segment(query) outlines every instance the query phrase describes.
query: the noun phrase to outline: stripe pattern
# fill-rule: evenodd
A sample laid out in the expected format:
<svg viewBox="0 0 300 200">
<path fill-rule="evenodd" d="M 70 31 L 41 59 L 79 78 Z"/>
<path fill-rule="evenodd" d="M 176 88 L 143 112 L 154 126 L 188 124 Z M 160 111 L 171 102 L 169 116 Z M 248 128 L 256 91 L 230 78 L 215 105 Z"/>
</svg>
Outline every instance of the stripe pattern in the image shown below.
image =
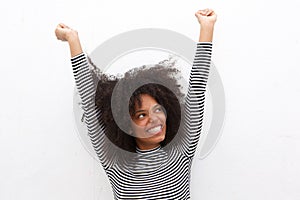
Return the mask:
<svg viewBox="0 0 300 200">
<path fill-rule="evenodd" d="M 180 140 L 176 142 L 176 146 L 171 144 L 164 148 L 159 147 L 149 150 L 141 150 L 137 149 L 137 153 L 126 154 L 112 144 L 105 135 L 105 128 L 101 120 L 101 111 L 97 110 L 94 103 L 95 88 L 87 59 L 84 53 L 77 55 L 71 59 L 76 86 L 82 102 L 82 108 L 84 112 L 84 119 L 92 144 L 109 179 L 115 199 L 190 199 L 190 174 L 192 161 L 199 139 L 202 126 L 204 110 L 205 93 L 211 61 L 212 43 L 198 43 L 189 81 L 189 88 L 185 103 L 185 110 L 183 130 L 180 134 Z"/>
</svg>

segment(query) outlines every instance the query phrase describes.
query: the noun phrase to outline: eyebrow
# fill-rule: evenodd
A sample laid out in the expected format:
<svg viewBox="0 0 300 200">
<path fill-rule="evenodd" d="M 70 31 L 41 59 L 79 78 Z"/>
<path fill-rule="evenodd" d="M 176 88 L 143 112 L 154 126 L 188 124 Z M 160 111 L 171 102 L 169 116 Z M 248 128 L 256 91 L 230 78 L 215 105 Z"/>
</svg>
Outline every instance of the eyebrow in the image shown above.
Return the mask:
<svg viewBox="0 0 300 200">
<path fill-rule="evenodd" d="M 145 112 L 147 110 L 138 110 L 133 113 L 135 114 L 142 112 Z M 152 107 L 155 108 L 162 106 L 159 104 L 157 104 Z"/>
<path fill-rule="evenodd" d="M 147 110 L 138 110 L 134 112 L 134 114 L 142 112 L 145 112 Z"/>
</svg>

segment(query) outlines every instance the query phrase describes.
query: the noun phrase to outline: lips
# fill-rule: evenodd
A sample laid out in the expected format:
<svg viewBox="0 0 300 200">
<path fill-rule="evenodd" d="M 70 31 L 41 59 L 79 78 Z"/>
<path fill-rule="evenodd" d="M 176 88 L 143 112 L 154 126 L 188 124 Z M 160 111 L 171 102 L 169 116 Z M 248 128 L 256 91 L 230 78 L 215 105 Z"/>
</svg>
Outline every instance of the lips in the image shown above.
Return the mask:
<svg viewBox="0 0 300 200">
<path fill-rule="evenodd" d="M 152 134 L 156 134 L 160 132 L 162 130 L 163 126 L 161 125 L 157 125 L 153 127 L 151 127 L 151 128 L 146 130 L 146 132 Z"/>
</svg>

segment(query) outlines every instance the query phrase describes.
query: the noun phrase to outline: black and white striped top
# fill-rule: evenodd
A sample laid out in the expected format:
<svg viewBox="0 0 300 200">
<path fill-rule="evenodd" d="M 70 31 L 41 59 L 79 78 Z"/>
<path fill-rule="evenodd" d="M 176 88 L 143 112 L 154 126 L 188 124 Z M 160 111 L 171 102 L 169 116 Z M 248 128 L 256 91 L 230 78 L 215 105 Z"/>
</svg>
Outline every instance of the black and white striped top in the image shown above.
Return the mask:
<svg viewBox="0 0 300 200">
<path fill-rule="evenodd" d="M 80 95 L 85 116 L 85 121 L 91 141 L 102 165 L 110 181 L 115 199 L 190 199 L 190 174 L 192 161 L 199 139 L 202 126 L 206 86 L 211 62 L 212 43 L 198 43 L 192 69 L 190 74 L 188 91 L 185 102 L 185 112 L 183 129 L 179 142 L 172 142 L 163 148 L 159 147 L 149 150 L 143 150 L 137 149 L 136 153 L 123 152 L 112 144 L 104 134 L 105 129 L 99 118 L 101 111 L 96 109 L 93 101 L 95 88 L 87 59 L 84 53 L 77 55 L 71 59 L 77 89 Z"/>
</svg>

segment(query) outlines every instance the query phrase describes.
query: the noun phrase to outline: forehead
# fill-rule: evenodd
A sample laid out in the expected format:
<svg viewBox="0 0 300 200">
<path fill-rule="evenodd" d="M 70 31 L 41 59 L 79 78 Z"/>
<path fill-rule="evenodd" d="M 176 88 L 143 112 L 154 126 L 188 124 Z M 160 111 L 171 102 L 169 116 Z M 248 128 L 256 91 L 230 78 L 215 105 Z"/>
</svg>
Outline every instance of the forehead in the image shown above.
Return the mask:
<svg viewBox="0 0 300 200">
<path fill-rule="evenodd" d="M 158 102 L 151 96 L 147 94 L 142 94 L 140 95 L 141 105 L 136 104 L 135 107 L 138 108 L 148 108 L 153 107 L 153 106 L 158 104 Z"/>
</svg>

